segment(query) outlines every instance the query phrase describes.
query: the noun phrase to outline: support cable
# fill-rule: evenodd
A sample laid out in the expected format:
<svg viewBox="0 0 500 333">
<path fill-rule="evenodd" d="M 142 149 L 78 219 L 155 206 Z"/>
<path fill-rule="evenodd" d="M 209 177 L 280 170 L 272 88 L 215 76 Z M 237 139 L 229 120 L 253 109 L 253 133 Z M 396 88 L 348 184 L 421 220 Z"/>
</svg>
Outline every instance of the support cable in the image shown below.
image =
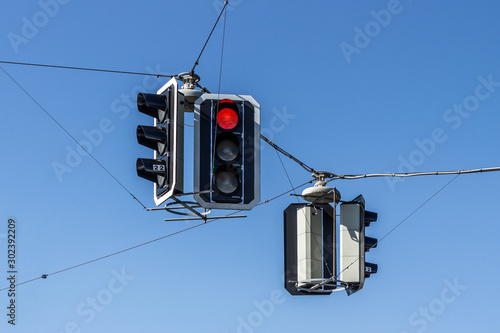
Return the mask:
<svg viewBox="0 0 500 333">
<path fill-rule="evenodd" d="M 124 74 L 137 75 L 150 76 L 154 76 L 158 78 L 161 77 L 167 77 L 171 78 L 176 75 L 171 75 L 150 73 L 138 72 L 124 71 L 116 70 L 100 69 L 80 67 L 66 66 L 53 65 L 43 64 L 17 62 L 4 61 L 0 60 L 0 64 L 9 64 L 16 65 L 31 66 L 42 67 L 62 69 L 66 69 L 86 71 L 103 72 L 107 73 Z"/>
<path fill-rule="evenodd" d="M 260 138 L 267 143 L 272 147 L 285 156 L 291 159 L 295 162 L 297 163 L 307 171 L 311 173 L 315 173 L 317 171 L 315 170 L 296 158 L 294 156 L 287 152 L 283 149 L 261 134 Z"/>
<path fill-rule="evenodd" d="M 416 176 L 439 175 L 468 174 L 486 172 L 491 172 L 500 171 L 500 167 L 490 167 L 492 168 L 469 169 L 465 170 L 465 169 L 454 171 L 439 171 L 425 172 L 403 173 L 390 173 L 370 174 L 348 175 L 337 175 L 333 174 L 333 178 L 327 181 L 328 182 L 339 179 L 345 179 L 349 180 L 366 178 L 379 177 L 411 177 Z"/>
<path fill-rule="evenodd" d="M 222 75 L 223 59 L 224 52 L 225 38 L 226 23 L 227 11 L 226 11 L 224 15 L 224 20 L 223 31 L 222 40 L 221 55 L 220 64 L 219 77 L 218 90 L 218 94 L 220 97 L 221 79 Z M 227 0 L 226 3 L 227 5 Z"/>
<path fill-rule="evenodd" d="M 116 255 L 151 244 L 158 241 L 174 236 L 199 227 L 205 225 L 207 225 L 218 220 L 234 215 L 243 211 L 244 210 L 239 210 L 228 214 L 223 217 L 212 218 L 213 220 L 208 221 L 166 235 L 128 248 L 106 255 L 78 264 L 53 272 L 49 274 L 44 274 L 38 277 L 25 281 L 21 282 L 15 285 L 17 286 L 33 282 L 40 279 L 45 279 L 49 276 L 54 275 L 78 268 Z M 270 199 L 264 201 L 258 204 L 257 206 L 263 205 L 275 200 L 287 194 L 292 191 L 301 187 L 311 182 L 311 180 L 305 183 L 280 194 Z M 0 290 L 3 291 L 8 289 L 11 287 L 6 287 Z"/>
<path fill-rule="evenodd" d="M 371 246 L 366 252 L 373 248 L 374 248 L 383 240 L 387 237 L 398 228 L 412 216 L 429 202 L 437 195 L 449 185 L 461 175 L 459 174 L 458 174 L 448 182 L 433 194 L 419 206 L 414 210 L 400 222 L 395 226 L 380 239 Z M 350 264 L 337 274 L 335 278 L 337 280 L 341 273 L 348 269 L 354 264 L 361 259 L 358 257 Z"/>
<path fill-rule="evenodd" d="M 137 198 L 132 194 L 130 190 L 126 187 L 107 169 L 84 147 L 80 143 L 75 137 L 68 132 L 64 126 L 60 123 L 33 97 L 1 66 L 0 69 L 32 100 L 51 120 L 67 134 L 70 138 L 90 156 L 109 176 L 115 180 L 115 182 L 119 184 L 127 193 L 131 195 L 133 199 L 137 201 L 145 210 L 146 206 Z"/>
<path fill-rule="evenodd" d="M 194 72 L 194 70 L 199 63 L 199 60 L 204 51 L 204 50 L 208 43 L 224 11 L 228 4 L 228 1 L 226 0 L 224 5 L 213 27 L 202 49 L 198 57 L 195 62 L 193 67 L 190 71 Z"/>
</svg>

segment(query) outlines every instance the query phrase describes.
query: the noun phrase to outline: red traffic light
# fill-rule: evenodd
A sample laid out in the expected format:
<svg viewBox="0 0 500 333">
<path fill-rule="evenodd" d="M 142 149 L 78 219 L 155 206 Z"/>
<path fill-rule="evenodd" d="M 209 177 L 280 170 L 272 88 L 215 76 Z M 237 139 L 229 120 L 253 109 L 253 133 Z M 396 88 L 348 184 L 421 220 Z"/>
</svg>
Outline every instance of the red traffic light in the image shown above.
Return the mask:
<svg viewBox="0 0 500 333">
<path fill-rule="evenodd" d="M 236 104 L 232 100 L 228 99 L 224 99 L 219 102 L 219 110 L 217 114 L 217 123 L 219 127 L 225 130 L 232 130 L 238 125 L 239 121 L 239 117 Z"/>
</svg>

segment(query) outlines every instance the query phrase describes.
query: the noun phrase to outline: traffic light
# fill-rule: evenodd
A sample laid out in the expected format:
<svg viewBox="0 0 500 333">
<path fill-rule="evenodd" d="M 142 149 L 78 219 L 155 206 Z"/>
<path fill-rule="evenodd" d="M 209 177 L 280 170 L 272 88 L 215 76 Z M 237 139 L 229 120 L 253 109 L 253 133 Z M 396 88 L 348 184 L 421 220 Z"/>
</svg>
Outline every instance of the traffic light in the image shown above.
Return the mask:
<svg viewBox="0 0 500 333">
<path fill-rule="evenodd" d="M 362 289 L 366 278 L 372 274 L 377 273 L 378 265 L 365 262 L 365 253 L 377 246 L 377 239 L 365 236 L 365 228 L 377 220 L 377 213 L 365 211 L 365 202 L 363 196 L 360 195 L 350 202 L 344 202 L 340 207 L 340 246 L 339 250 L 340 254 L 340 274 L 339 279 L 341 283 L 345 285 L 348 296 Z"/>
<path fill-rule="evenodd" d="M 288 206 L 284 212 L 284 267 L 285 289 L 292 295 L 329 295 L 336 286 L 336 281 L 325 282 L 326 280 L 336 276 L 336 254 L 335 250 L 336 228 L 334 208 L 328 204 L 316 204 L 312 206 L 308 204 L 295 203 Z"/>
<path fill-rule="evenodd" d="M 251 96 L 212 94 L 203 94 L 195 103 L 194 128 L 195 126 L 194 149 L 194 198 L 204 208 L 248 210 L 254 207 L 260 201 L 260 106 Z"/>
<path fill-rule="evenodd" d="M 157 206 L 163 203 L 174 194 L 183 193 L 183 173 L 184 117 L 184 96 L 178 92 L 177 80 L 173 78 L 159 90 L 156 94 L 139 93 L 137 97 L 137 105 L 139 111 L 154 118 L 154 126 L 145 126 L 139 125 L 136 131 L 138 143 L 154 150 L 154 155 L 153 159 L 138 158 L 136 165 L 137 175 L 154 183 L 154 201 Z"/>
</svg>

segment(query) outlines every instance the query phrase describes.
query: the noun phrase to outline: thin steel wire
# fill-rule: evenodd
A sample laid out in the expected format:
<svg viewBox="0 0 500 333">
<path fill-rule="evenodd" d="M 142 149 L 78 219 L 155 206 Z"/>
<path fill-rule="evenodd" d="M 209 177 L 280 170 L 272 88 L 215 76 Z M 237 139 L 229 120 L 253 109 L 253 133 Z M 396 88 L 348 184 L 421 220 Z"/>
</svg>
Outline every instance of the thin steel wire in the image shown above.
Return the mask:
<svg viewBox="0 0 500 333">
<path fill-rule="evenodd" d="M 5 64 L 20 65 L 27 66 L 44 67 L 49 68 L 66 69 L 86 71 L 103 72 L 107 73 L 124 74 L 134 75 L 153 76 L 158 77 L 156 78 L 163 77 L 167 77 L 171 78 L 175 76 L 174 75 L 147 73 L 141 72 L 123 71 L 119 70 L 99 69 L 82 67 L 66 66 L 54 65 L 42 64 L 30 63 L 18 62 L 4 61 L 0 60 L 0 63 Z"/>
<path fill-rule="evenodd" d="M 227 5 L 228 5 L 228 1 L 225 1 L 225 3 L 214 25 L 203 47 L 198 57 L 195 62 L 193 67 L 191 71 L 194 72 L 194 70 L 199 63 L 199 60 L 205 49 L 221 17 L 224 12 Z"/>
<path fill-rule="evenodd" d="M 315 173 L 316 171 L 315 170 L 296 158 L 294 156 L 287 152 L 283 149 L 261 134 L 260 138 L 267 143 L 272 147 L 282 154 L 291 159 L 302 167 L 307 171 L 311 173 Z"/>
<path fill-rule="evenodd" d="M 335 180 L 342 179 L 350 180 L 357 179 L 369 178 L 378 177 L 411 177 L 416 176 L 439 175 L 470 174 L 474 173 L 491 172 L 500 171 L 500 167 L 490 167 L 492 168 L 469 169 L 465 170 L 449 171 L 438 171 L 424 172 L 402 173 L 390 173 L 370 174 L 348 175 L 337 175 L 333 174 L 333 178 L 328 180 L 328 182 Z"/>
<path fill-rule="evenodd" d="M 400 222 L 395 226 L 381 238 L 371 246 L 368 250 L 368 251 L 373 248 L 374 248 L 383 240 L 387 237 L 398 228 L 412 216 L 429 202 L 438 194 L 454 181 L 460 174 L 458 174 L 443 186 L 437 191 L 433 194 L 419 206 L 414 210 Z M 348 269 L 354 264 L 361 259 L 358 257 L 351 263 L 341 271 L 335 277 L 337 280 L 341 273 Z"/>
<path fill-rule="evenodd" d="M 106 168 L 102 164 L 83 146 L 80 143 L 76 138 L 67 131 L 65 127 L 54 118 L 35 98 L 30 94 L 1 66 L 0 69 L 32 100 L 51 120 L 67 134 L 70 138 L 90 156 L 108 175 L 114 179 L 116 183 L 118 183 L 127 193 L 131 195 L 133 199 L 137 201 L 145 210 L 146 207 L 139 199 L 134 196 L 128 188 L 124 185 Z"/>
<path fill-rule="evenodd" d="M 44 279 L 48 277 L 80 267 L 126 252 L 131 250 L 136 249 L 173 236 L 199 227 L 205 225 L 207 225 L 223 218 L 237 214 L 244 210 L 238 210 L 221 217 L 214 218 L 211 220 L 181 230 L 146 242 L 106 255 L 71 266 L 48 274 L 44 274 L 39 277 L 34 278 L 26 281 L 21 282 L 15 285 L 17 286 L 33 282 L 40 279 Z M 309 183 L 309 181 L 290 190 L 282 193 L 272 198 L 258 204 L 257 206 L 263 205 L 268 203 L 284 195 Z M 1 291 L 9 289 L 9 286 L 0 290 Z"/>
</svg>

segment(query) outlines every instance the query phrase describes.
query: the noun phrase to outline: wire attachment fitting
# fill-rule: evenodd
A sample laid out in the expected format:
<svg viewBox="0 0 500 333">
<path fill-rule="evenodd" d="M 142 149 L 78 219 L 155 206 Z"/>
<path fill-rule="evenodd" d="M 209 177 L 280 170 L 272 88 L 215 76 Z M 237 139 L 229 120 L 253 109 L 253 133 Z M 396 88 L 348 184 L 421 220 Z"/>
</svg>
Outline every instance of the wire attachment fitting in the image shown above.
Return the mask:
<svg viewBox="0 0 500 333">
<path fill-rule="evenodd" d="M 325 179 L 334 177 L 334 174 L 324 171 L 316 171 L 311 175 L 315 178 L 316 182 L 314 186 L 305 189 L 302 193 L 302 198 L 306 201 L 318 204 L 335 203 L 340 202 L 341 196 L 339 191 L 335 188 L 330 187 L 326 186 L 327 182 Z"/>
<path fill-rule="evenodd" d="M 185 99 L 184 112 L 194 112 L 194 104 L 197 99 L 203 94 L 203 92 L 194 88 L 197 86 L 199 86 L 198 83 L 200 80 L 200 76 L 196 74 L 192 71 L 180 73 L 176 77 L 177 79 L 183 82 L 183 87 L 178 91 L 183 94 Z"/>
</svg>

